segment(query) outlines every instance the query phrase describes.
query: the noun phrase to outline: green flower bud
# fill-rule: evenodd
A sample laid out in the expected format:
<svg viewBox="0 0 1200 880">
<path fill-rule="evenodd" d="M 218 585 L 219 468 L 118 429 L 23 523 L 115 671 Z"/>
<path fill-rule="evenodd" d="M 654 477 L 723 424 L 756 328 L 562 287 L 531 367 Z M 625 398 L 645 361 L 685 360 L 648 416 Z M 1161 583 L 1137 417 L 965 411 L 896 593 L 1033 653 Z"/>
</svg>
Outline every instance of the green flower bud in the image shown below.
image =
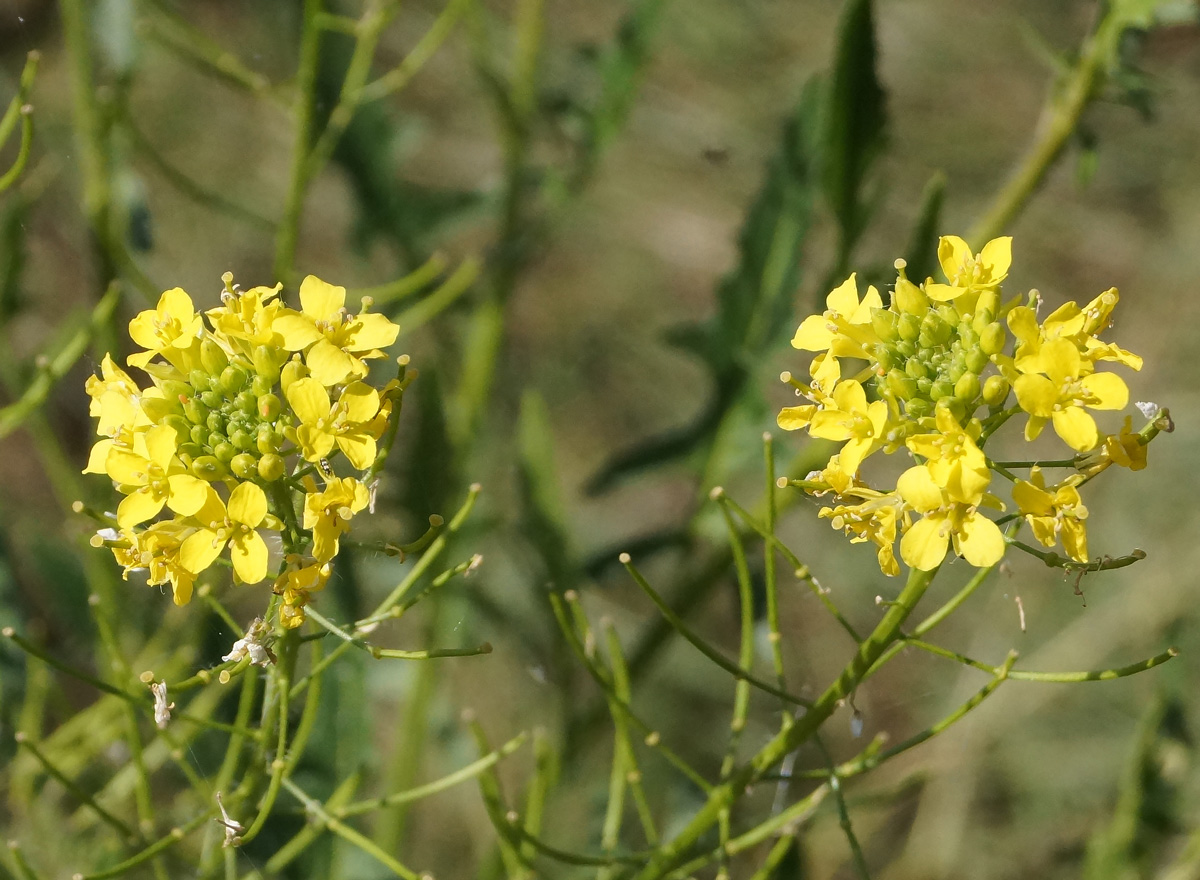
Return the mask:
<svg viewBox="0 0 1200 880">
<path fill-rule="evenodd" d="M 265 455 L 279 452 L 282 443 L 276 443 L 277 436 L 270 425 L 266 424 L 261 424 L 258 429 L 256 437 L 256 446 L 259 452 Z"/>
<path fill-rule="evenodd" d="M 162 421 L 171 427 L 175 432 L 177 436 L 177 443 L 182 444 L 187 443 L 191 438 L 191 432 L 192 426 L 182 415 L 170 414 Z"/>
<path fill-rule="evenodd" d="M 898 369 L 893 369 L 887 374 L 886 381 L 888 389 L 898 398 L 902 400 L 909 400 L 917 394 L 917 384 L 915 379 Z"/>
<path fill-rule="evenodd" d="M 257 403 L 257 414 L 262 420 L 273 423 L 277 420 L 282 410 L 282 404 L 278 396 L 271 394 L 267 394 L 258 398 Z"/>
<path fill-rule="evenodd" d="M 281 366 L 276 349 L 263 345 L 259 345 L 253 351 L 253 361 L 256 378 L 261 378 L 266 384 L 268 391 L 280 378 L 280 370 Z"/>
<path fill-rule="evenodd" d="M 230 463 L 238 451 L 227 439 L 213 445 L 213 453 L 218 460 L 225 464 Z"/>
<path fill-rule="evenodd" d="M 255 436 L 248 431 L 239 429 L 229 432 L 229 441 L 239 450 L 243 452 L 251 452 L 255 447 Z"/>
<path fill-rule="evenodd" d="M 898 329 L 898 317 L 895 312 L 888 309 L 874 308 L 871 311 L 871 319 L 872 327 L 879 339 L 885 342 L 896 342 Z"/>
<path fill-rule="evenodd" d="M 141 401 L 142 408 L 148 418 L 155 423 L 162 423 L 169 417 L 178 415 L 182 420 L 183 407 L 176 399 L 143 397 Z"/>
<path fill-rule="evenodd" d="M 898 322 L 897 332 L 903 341 L 913 342 L 917 340 L 921 331 L 921 319 L 915 315 L 906 313 L 901 316 Z"/>
<path fill-rule="evenodd" d="M 994 289 L 986 289 L 981 292 L 976 302 L 975 312 L 976 316 L 986 313 L 991 316 L 987 320 L 990 322 L 999 311 L 1000 301 L 1000 290 Z"/>
<path fill-rule="evenodd" d="M 955 386 L 948 380 L 944 379 L 938 379 L 932 383 L 930 390 L 929 395 L 932 400 L 937 401 L 953 395 Z"/>
<path fill-rule="evenodd" d="M 972 350 L 965 355 L 965 362 L 969 370 L 977 374 L 981 373 L 989 362 L 987 354 L 981 348 L 977 348 Z"/>
<path fill-rule="evenodd" d="M 212 337 L 205 337 L 202 341 L 200 347 L 201 362 L 205 370 L 211 375 L 215 376 L 221 373 L 226 367 L 228 363 L 227 355 L 217 342 Z"/>
<path fill-rule="evenodd" d="M 212 379 L 210 374 L 201 369 L 197 368 L 190 371 L 188 378 L 190 385 L 190 390 L 186 393 L 190 396 L 193 393 L 197 393 L 211 389 L 212 385 Z"/>
<path fill-rule="evenodd" d="M 281 371 L 280 382 L 282 391 L 286 394 L 287 390 L 293 382 L 308 375 L 307 367 L 302 363 L 298 357 L 294 357 L 283 366 Z"/>
<path fill-rule="evenodd" d="M 199 446 L 203 446 L 207 445 L 208 433 L 206 426 L 202 424 L 196 424 L 191 427 L 189 434 L 191 442 Z"/>
<path fill-rule="evenodd" d="M 989 356 L 1000 353 L 1004 349 L 1007 339 L 1007 334 L 1003 326 L 998 323 L 990 323 L 981 331 L 979 345 L 983 352 Z"/>
<path fill-rule="evenodd" d="M 961 424 L 966 417 L 967 407 L 963 400 L 954 397 L 950 397 L 942 400 L 939 404 L 946 407 L 951 413 L 957 421 Z"/>
<path fill-rule="evenodd" d="M 892 304 L 901 314 L 918 315 L 922 314 L 928 309 L 928 299 L 920 289 L 908 279 L 900 278 L 896 282 L 892 299 Z"/>
<path fill-rule="evenodd" d="M 233 409 L 235 415 L 252 417 L 255 413 L 256 407 L 256 395 L 247 390 L 244 390 L 236 395 L 233 401 Z"/>
<path fill-rule="evenodd" d="M 933 408 L 929 401 L 921 398 L 915 398 L 907 401 L 905 407 L 906 415 L 912 419 L 921 419 L 929 416 L 932 412 Z"/>
<path fill-rule="evenodd" d="M 955 359 L 944 372 L 944 377 L 952 383 L 956 383 L 962 376 L 968 372 L 963 359 Z"/>
<path fill-rule="evenodd" d="M 886 372 L 896 365 L 898 361 L 891 347 L 886 344 L 881 343 L 873 346 L 872 353 L 876 362 L 882 370 Z"/>
<path fill-rule="evenodd" d="M 1010 384 L 1007 379 L 999 375 L 992 375 L 984 382 L 982 394 L 985 402 L 992 407 L 1001 407 L 1007 399 L 1010 391 Z"/>
<path fill-rule="evenodd" d="M 272 391 L 275 384 L 259 375 L 255 374 L 252 378 L 249 389 L 249 393 L 255 398 Z"/>
<path fill-rule="evenodd" d="M 933 385 L 933 381 L 927 377 L 923 377 L 916 380 L 918 394 L 924 397 L 929 397 Z"/>
<path fill-rule="evenodd" d="M 243 452 L 234 456 L 230 462 L 230 470 L 238 477 L 244 480 L 249 480 L 259 476 L 258 461 L 253 455 Z"/>
<path fill-rule="evenodd" d="M 915 356 L 917 349 L 913 341 L 902 340 L 895 345 L 895 350 L 901 359 L 908 359 Z"/>
<path fill-rule="evenodd" d="M 206 421 L 206 425 L 211 433 L 223 434 L 226 428 L 227 420 L 220 411 L 210 412 Z"/>
<path fill-rule="evenodd" d="M 199 396 L 201 401 L 209 410 L 219 409 L 224 401 L 223 395 L 216 391 L 212 390 L 203 392 Z"/>
<path fill-rule="evenodd" d="M 995 318 L 994 313 L 989 309 L 978 309 L 972 320 L 972 328 L 978 333 L 982 334 L 985 327 L 994 322 Z"/>
<path fill-rule="evenodd" d="M 974 330 L 969 327 L 961 328 L 959 335 L 959 341 L 962 349 L 968 351 L 978 347 L 980 337 Z"/>
<path fill-rule="evenodd" d="M 264 480 L 272 482 L 283 477 L 285 473 L 285 463 L 282 457 L 274 453 L 264 455 L 258 462 L 257 468 L 259 476 Z"/>
<path fill-rule="evenodd" d="M 230 396 L 234 395 L 248 383 L 249 379 L 247 372 L 237 365 L 231 364 L 221 372 L 219 382 L 219 387 L 226 395 Z"/>
<path fill-rule="evenodd" d="M 193 460 L 190 467 L 192 474 L 198 478 L 209 481 L 219 480 L 226 476 L 227 471 L 218 459 L 210 455 L 203 455 Z"/>
<path fill-rule="evenodd" d="M 929 372 L 925 365 L 918 358 L 911 358 L 905 364 L 905 373 L 910 377 L 914 379 L 920 379 L 928 376 Z"/>
<path fill-rule="evenodd" d="M 205 423 L 209 414 L 209 410 L 199 398 L 193 397 L 183 404 L 183 411 L 185 416 L 192 424 L 201 425 Z"/>
<path fill-rule="evenodd" d="M 956 382 L 954 386 L 954 396 L 959 399 L 969 403 L 975 401 L 979 396 L 981 389 L 979 378 L 975 373 L 967 372 L 962 375 Z"/>
</svg>

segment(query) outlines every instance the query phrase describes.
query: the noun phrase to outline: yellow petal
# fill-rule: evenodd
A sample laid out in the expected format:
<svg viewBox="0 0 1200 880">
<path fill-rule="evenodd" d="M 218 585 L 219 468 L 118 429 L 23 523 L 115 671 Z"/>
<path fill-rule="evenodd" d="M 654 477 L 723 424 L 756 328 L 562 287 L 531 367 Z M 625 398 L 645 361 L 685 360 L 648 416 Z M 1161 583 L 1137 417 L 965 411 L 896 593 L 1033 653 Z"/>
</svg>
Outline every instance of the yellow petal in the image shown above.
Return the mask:
<svg viewBox="0 0 1200 880">
<path fill-rule="evenodd" d="M 1052 415 L 1059 398 L 1055 385 L 1045 376 L 1033 374 L 1025 374 L 1018 377 L 1013 386 L 1021 409 L 1033 416 L 1045 419 Z"/>
<path fill-rule="evenodd" d="M 230 519 L 255 529 L 267 515 L 267 502 L 264 492 L 260 487 L 253 483 L 244 482 L 238 484 L 231 493 L 227 506 Z"/>
<path fill-rule="evenodd" d="M 181 606 L 188 603 L 193 593 L 194 575 L 185 570 L 174 570 L 169 574 L 173 592 L 173 601 L 175 605 Z"/>
<path fill-rule="evenodd" d="M 923 571 L 930 571 L 937 567 L 944 559 L 949 541 L 949 536 L 944 532 L 945 518 L 941 516 L 933 516 L 923 518 L 910 527 L 901 540 L 901 558 L 912 568 Z"/>
<path fill-rule="evenodd" d="M 376 458 L 377 450 L 376 440 L 366 434 L 339 435 L 336 442 L 339 448 L 355 469 L 362 470 L 369 468 Z"/>
<path fill-rule="evenodd" d="M 822 315 L 813 315 L 806 318 L 798 328 L 791 342 L 792 347 L 802 350 L 815 351 L 822 351 L 828 349 L 831 343 L 833 335 L 828 326 L 830 322 Z"/>
<path fill-rule="evenodd" d="M 827 308 L 844 317 L 848 317 L 853 314 L 859 304 L 856 279 L 856 273 L 852 273 L 845 282 L 830 292 L 826 299 Z"/>
<path fill-rule="evenodd" d="M 1095 420 L 1080 406 L 1070 406 L 1053 413 L 1052 420 L 1055 431 L 1061 439 L 1078 452 L 1088 451 L 1096 447 L 1099 442 L 1099 435 Z"/>
<path fill-rule="evenodd" d="M 927 512 L 936 510 L 944 504 L 943 489 L 935 482 L 925 466 L 917 465 L 906 470 L 897 480 L 897 491 L 906 502 L 919 512 Z"/>
<path fill-rule="evenodd" d="M 1081 383 L 1095 400 L 1086 402 L 1088 407 L 1101 410 L 1118 410 L 1124 408 L 1128 402 L 1128 389 L 1123 379 L 1112 373 L 1102 372 L 1092 374 L 1084 377 Z"/>
<path fill-rule="evenodd" d="M 309 318 L 291 310 L 287 310 L 276 317 L 272 324 L 272 330 L 280 334 L 283 340 L 283 347 L 290 351 L 299 351 L 323 339 L 323 335 Z"/>
<path fill-rule="evenodd" d="M 924 292 L 927 297 L 936 302 L 944 302 L 952 300 L 959 297 L 968 292 L 968 288 L 941 283 L 931 282 L 924 285 Z"/>
<path fill-rule="evenodd" d="M 139 490 L 125 497 L 117 508 L 117 521 L 120 528 L 127 529 L 153 518 L 161 511 L 166 499 L 162 496 L 158 496 L 147 487 Z"/>
<path fill-rule="evenodd" d="M 1079 376 L 1082 365 L 1079 351 L 1075 344 L 1069 340 L 1060 338 L 1047 341 L 1040 350 L 1040 369 L 1046 373 L 1054 384 L 1060 386 L 1065 381 L 1073 380 Z"/>
<path fill-rule="evenodd" d="M 174 429 L 168 426 L 155 426 L 145 433 L 146 446 L 149 460 L 165 470 L 174 455 L 178 441 L 178 436 Z"/>
<path fill-rule="evenodd" d="M 400 327 L 381 314 L 375 313 L 366 313 L 358 316 L 351 321 L 345 339 L 345 347 L 351 351 L 363 351 L 388 347 L 397 339 Z"/>
<path fill-rule="evenodd" d="M 145 458 L 125 449 L 112 447 L 105 461 L 105 471 L 115 482 L 135 486 L 145 485 L 147 481 L 146 471 L 149 463 Z"/>
<path fill-rule="evenodd" d="M 1002 532 L 993 521 L 980 514 L 970 514 L 964 517 L 955 536 L 955 550 L 972 565 L 978 568 L 988 567 L 996 564 L 1002 559 L 1005 551 L 1005 542 Z"/>
<path fill-rule="evenodd" d="M 313 378 L 327 387 L 341 383 L 355 373 L 357 361 L 344 351 L 322 338 L 308 351 L 305 360 Z"/>
<path fill-rule="evenodd" d="M 199 529 L 180 544 L 179 555 L 179 564 L 192 574 L 198 574 L 208 568 L 219 556 L 224 544 L 218 540 L 216 533 L 208 529 Z"/>
<path fill-rule="evenodd" d="M 189 474 L 175 474 L 168 478 L 169 490 L 168 505 L 173 512 L 186 516 L 190 516 L 198 512 L 203 506 L 208 497 L 210 489 L 208 483 Z"/>
<path fill-rule="evenodd" d="M 292 382 L 285 393 L 291 407 L 303 424 L 311 425 L 330 416 L 331 408 L 330 398 L 323 384 L 315 379 L 307 377 Z"/>
<path fill-rule="evenodd" d="M 240 580 L 248 584 L 258 583 L 266 577 L 268 562 L 268 553 L 266 545 L 261 536 L 255 530 L 235 536 L 230 545 L 231 559 L 235 573 Z"/>
<path fill-rule="evenodd" d="M 939 263 L 946 278 L 951 281 L 961 270 L 963 266 L 973 255 L 971 249 L 963 239 L 954 235 L 949 235 L 940 237 L 938 249 L 938 255 Z"/>
<path fill-rule="evenodd" d="M 110 439 L 102 439 L 93 446 L 89 455 L 89 459 L 86 467 L 81 473 L 107 473 L 107 469 L 106 464 L 109 453 L 113 446 L 113 441 Z"/>
<path fill-rule="evenodd" d="M 993 282 L 1002 281 L 1007 274 L 1011 263 L 1011 249 L 1012 237 L 1006 236 L 991 240 L 984 247 L 980 254 L 980 261 L 987 271 Z"/>
<path fill-rule="evenodd" d="M 308 425 L 302 425 L 296 429 L 296 435 L 306 461 L 315 462 L 327 456 L 333 448 L 335 443 L 335 435 L 323 429 Z"/>
<path fill-rule="evenodd" d="M 777 422 L 780 428 L 790 431 L 804 428 L 809 424 L 817 409 L 816 405 L 803 405 L 792 407 L 786 407 L 781 410 L 777 418 Z"/>
<path fill-rule="evenodd" d="M 347 386 L 341 395 L 340 402 L 345 408 L 347 420 L 354 423 L 360 423 L 369 421 L 378 413 L 380 404 L 379 394 L 377 390 L 362 382 L 353 382 Z"/>
<path fill-rule="evenodd" d="M 345 303 L 345 288 L 329 284 L 310 274 L 302 280 L 299 294 L 304 314 L 318 321 L 331 321 L 337 325 L 341 325 L 342 317 L 341 312 Z"/>
</svg>

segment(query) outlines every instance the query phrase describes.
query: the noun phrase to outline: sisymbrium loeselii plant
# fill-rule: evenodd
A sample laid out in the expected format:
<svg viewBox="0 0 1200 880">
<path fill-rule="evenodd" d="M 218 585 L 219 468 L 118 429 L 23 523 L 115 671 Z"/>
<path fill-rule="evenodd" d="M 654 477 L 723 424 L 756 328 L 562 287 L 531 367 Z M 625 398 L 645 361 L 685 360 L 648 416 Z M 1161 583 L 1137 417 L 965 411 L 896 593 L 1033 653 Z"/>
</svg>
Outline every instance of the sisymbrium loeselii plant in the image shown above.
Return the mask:
<svg viewBox="0 0 1200 880">
<path fill-rule="evenodd" d="M 931 572 L 951 550 L 978 568 L 996 565 L 1010 542 L 1052 564 L 1077 569 L 1089 566 L 1085 507 L 1078 488 L 1114 463 L 1137 471 L 1146 466 L 1146 445 L 1171 419 L 1151 403 L 1137 405 L 1150 422 L 1137 434 L 1128 415 L 1117 434 L 1101 434 L 1092 412 L 1122 410 L 1130 400 L 1126 381 L 1109 366 L 1141 370 L 1142 358 L 1101 337 L 1119 300 L 1116 288 L 1108 289 L 1082 307 L 1070 301 L 1038 321 L 1039 292 L 1003 301 L 1001 287 L 1011 263 L 1011 238 L 994 238 L 976 255 L 958 236 L 943 236 L 937 252 L 945 282 L 928 279 L 918 284 L 907 278 L 902 260 L 888 305 L 873 285 L 860 297 L 855 274 L 827 296 L 825 312 L 805 319 L 792 340 L 794 348 L 815 352 L 807 384 L 786 373 L 783 378 L 811 403 L 782 409 L 777 420 L 785 430 L 806 429 L 812 437 L 844 443 L 822 470 L 793 485 L 831 501 L 819 513 L 856 542 L 873 541 L 883 573 L 899 574 L 894 542 L 900 538 L 900 560 L 912 569 Z M 1019 461 L 993 461 L 984 451 L 989 439 L 1014 417 L 1024 417 L 1024 439 L 1033 443 L 1049 426 L 1067 448 L 1062 455 Z M 889 487 L 879 488 L 862 479 L 861 468 L 872 454 L 902 452 L 916 460 Z M 1043 547 L 1061 546 L 1067 558 L 1040 551 L 1004 535 L 1000 526 L 1023 520 Z M 1068 470 L 1068 474 L 1047 486 L 1044 469 Z M 1011 505 L 1001 499 L 994 476 L 1006 481 Z"/>
<path fill-rule="evenodd" d="M 110 547 L 125 573 L 145 571 L 150 585 L 170 585 L 176 605 L 189 602 L 197 576 L 226 556 L 237 582 L 255 586 L 271 576 L 279 623 L 287 629 L 301 626 L 310 597 L 327 584 L 340 539 L 371 500 L 371 475 L 381 438 L 394 424 L 394 405 L 403 386 L 399 379 L 371 385 L 368 363 L 396 340 L 399 327 L 379 313 L 346 314 L 345 291 L 309 275 L 300 287 L 301 311 L 286 308 L 277 297 L 281 286 L 240 289 L 226 273 L 221 305 L 199 315 L 187 293 L 177 287 L 163 293 L 155 309 L 143 311 L 129 323 L 130 337 L 145 350 L 127 357 L 128 366 L 146 371 L 153 383 L 143 389 L 108 356 L 86 386 L 101 439 L 93 448 L 85 473 L 106 474 L 123 495 L 113 522 L 95 541 Z M 340 477 L 333 466 L 341 461 L 351 473 Z"/>
</svg>

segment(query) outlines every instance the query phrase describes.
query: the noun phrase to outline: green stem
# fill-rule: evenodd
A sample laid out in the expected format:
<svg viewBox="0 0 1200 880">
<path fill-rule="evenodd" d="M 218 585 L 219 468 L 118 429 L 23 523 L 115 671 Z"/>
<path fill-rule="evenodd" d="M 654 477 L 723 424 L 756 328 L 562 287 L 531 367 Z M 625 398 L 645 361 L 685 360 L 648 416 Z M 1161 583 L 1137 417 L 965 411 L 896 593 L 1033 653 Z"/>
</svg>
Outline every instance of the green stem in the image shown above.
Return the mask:
<svg viewBox="0 0 1200 880">
<path fill-rule="evenodd" d="M 643 870 L 636 875 L 637 880 L 657 880 L 677 865 L 683 856 L 717 821 L 722 811 L 729 808 L 744 792 L 747 785 L 781 761 L 786 755 L 811 738 L 839 705 L 854 689 L 870 667 L 899 636 L 900 628 L 931 583 L 937 569 L 927 572 L 912 570 L 901 593 L 872 632 L 859 646 L 854 656 L 839 676 L 796 723 L 778 734 L 727 781 L 712 791 L 707 802 L 671 842 L 660 849 Z"/>
<path fill-rule="evenodd" d="M 306 172 L 314 122 L 315 89 L 320 50 L 321 31 L 319 19 L 322 13 L 323 0 L 304 0 L 300 49 L 295 102 L 295 127 L 289 187 L 277 232 L 274 271 L 277 280 L 288 283 L 292 277 L 299 233 L 300 218 L 307 189 Z"/>
</svg>

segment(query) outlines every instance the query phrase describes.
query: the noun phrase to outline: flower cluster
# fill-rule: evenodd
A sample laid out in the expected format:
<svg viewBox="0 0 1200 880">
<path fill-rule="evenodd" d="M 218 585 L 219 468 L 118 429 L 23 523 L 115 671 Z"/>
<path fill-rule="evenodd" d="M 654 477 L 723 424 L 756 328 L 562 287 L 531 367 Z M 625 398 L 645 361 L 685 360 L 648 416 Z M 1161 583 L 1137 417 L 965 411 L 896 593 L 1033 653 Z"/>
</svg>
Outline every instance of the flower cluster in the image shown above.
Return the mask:
<svg viewBox="0 0 1200 880">
<path fill-rule="evenodd" d="M 900 571 L 894 547 L 899 536 L 901 561 L 918 571 L 936 568 L 951 549 L 977 567 L 993 565 L 1002 558 L 1007 542 L 1000 526 L 1021 518 L 1044 547 L 1061 544 L 1068 558 L 1087 562 L 1086 512 L 1078 486 L 1112 463 L 1136 469 L 1145 466 L 1145 445 L 1153 429 L 1134 435 L 1129 418 L 1117 436 L 1102 434 L 1092 412 L 1124 408 L 1129 391 L 1122 377 L 1103 368 L 1109 363 L 1140 370 L 1141 358 L 1098 337 L 1109 325 L 1119 292 L 1110 288 L 1082 308 L 1072 301 L 1038 321 L 1038 291 L 1003 303 L 1000 289 L 1011 264 L 1011 238 L 995 238 L 976 255 L 961 237 L 944 236 L 937 252 L 945 282 L 908 280 L 901 260 L 888 303 L 873 285 L 861 295 L 855 274 L 828 295 L 824 313 L 804 319 L 791 342 L 795 348 L 814 352 L 807 384 L 786 373 L 782 377 L 808 402 L 781 410 L 778 425 L 842 444 L 823 470 L 795 483 L 808 492 L 835 497 L 820 513 L 856 542 L 873 541 L 882 571 L 893 576 Z M 1024 437 L 1033 442 L 1048 425 L 1072 452 L 1054 463 L 1075 472 L 1049 486 L 1037 461 L 993 463 L 983 451 L 987 441 L 1010 417 L 1026 415 Z M 906 450 L 915 461 L 887 491 L 861 482 L 860 468 L 869 456 Z M 995 474 L 1008 480 L 1017 513 L 993 518 L 984 512 L 1007 509 L 993 491 Z M 1028 479 L 1019 479 L 1011 471 L 1028 468 Z"/>
<path fill-rule="evenodd" d="M 387 428 L 399 386 L 395 379 L 380 389 L 367 384 L 368 362 L 396 340 L 399 328 L 384 316 L 367 312 L 347 316 L 344 290 L 309 275 L 300 287 L 301 311 L 287 308 L 278 296 L 281 286 L 241 290 L 227 273 L 220 306 L 199 315 L 187 293 L 177 288 L 164 292 L 155 308 L 139 313 L 129 324 L 130 338 L 145 350 L 127 357 L 127 365 L 146 372 L 151 382 L 144 388 L 106 355 L 99 376 L 90 376 L 86 388 L 99 435 L 84 473 L 107 474 L 123 497 L 110 525 L 96 540 L 110 547 L 125 571 L 146 571 L 150 585 L 171 585 L 176 605 L 190 601 L 196 577 L 226 554 L 237 582 L 261 583 L 274 567 L 280 624 L 294 628 L 304 621 L 304 605 L 330 578 L 330 565 L 353 516 L 368 506 L 371 490 L 362 478 L 377 459 L 377 444 Z M 330 463 L 339 454 L 359 476 L 336 476 Z"/>
</svg>

